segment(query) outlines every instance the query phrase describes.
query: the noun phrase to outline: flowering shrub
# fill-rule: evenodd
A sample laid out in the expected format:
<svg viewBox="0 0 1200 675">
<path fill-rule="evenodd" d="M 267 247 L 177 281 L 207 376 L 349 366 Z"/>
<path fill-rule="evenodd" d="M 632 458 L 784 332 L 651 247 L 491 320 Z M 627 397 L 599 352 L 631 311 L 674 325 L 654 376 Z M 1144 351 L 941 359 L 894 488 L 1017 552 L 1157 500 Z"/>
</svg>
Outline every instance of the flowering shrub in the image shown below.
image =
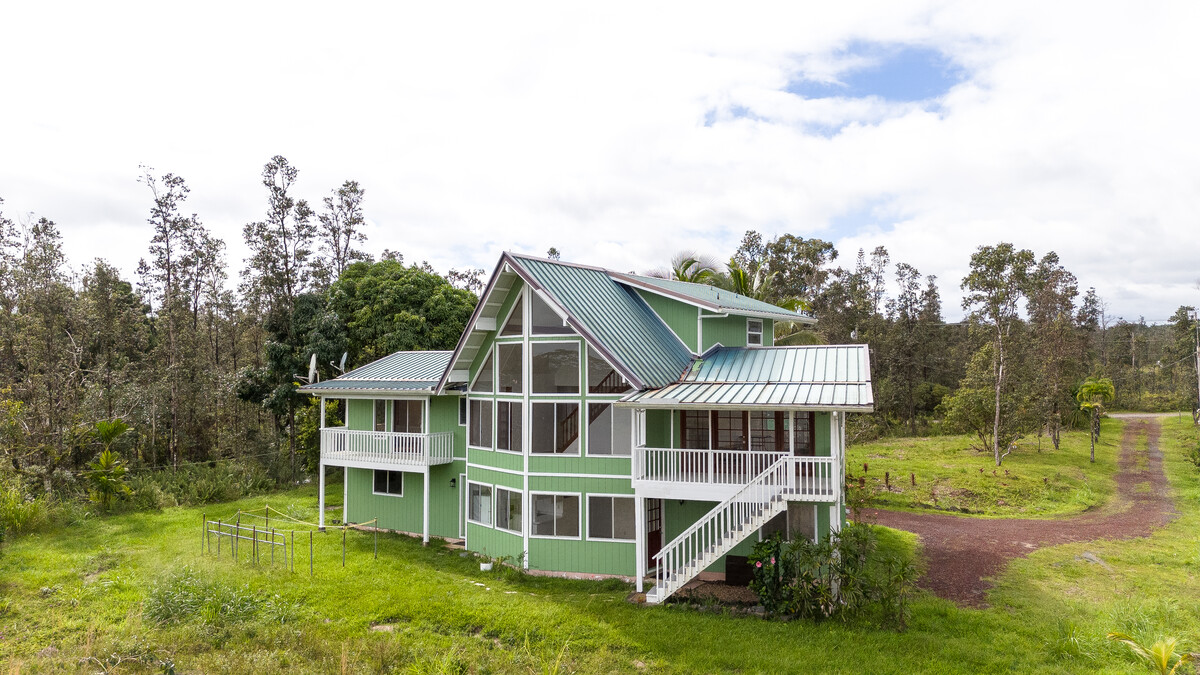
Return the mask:
<svg viewBox="0 0 1200 675">
<path fill-rule="evenodd" d="M 804 538 L 785 543 L 777 534 L 758 543 L 750 557 L 754 575 L 750 587 L 758 596 L 765 611 L 773 615 L 794 616 L 818 620 L 834 617 L 845 619 L 869 610 L 877 611 L 884 623 L 903 629 L 908 612 L 907 599 L 911 594 L 916 575 L 913 562 L 891 557 L 881 559 L 875 555 L 877 544 L 873 529 L 866 524 L 849 524 L 839 533 L 828 535 L 818 543 Z"/>
</svg>

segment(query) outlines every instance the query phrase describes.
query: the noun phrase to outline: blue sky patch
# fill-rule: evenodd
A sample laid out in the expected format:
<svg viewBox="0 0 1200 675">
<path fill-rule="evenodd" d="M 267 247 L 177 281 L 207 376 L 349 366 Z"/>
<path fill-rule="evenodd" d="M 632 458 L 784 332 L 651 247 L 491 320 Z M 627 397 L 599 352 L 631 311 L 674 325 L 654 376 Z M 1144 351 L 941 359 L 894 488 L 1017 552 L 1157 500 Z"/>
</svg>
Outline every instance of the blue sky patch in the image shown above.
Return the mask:
<svg viewBox="0 0 1200 675">
<path fill-rule="evenodd" d="M 875 96 L 888 101 L 903 102 L 923 101 L 941 96 L 966 78 L 966 72 L 942 52 L 928 47 L 866 43 L 853 43 L 835 55 L 835 59 L 849 62 L 846 69 L 837 74 L 838 82 L 819 82 L 801 77 L 788 84 L 787 91 L 808 98 L 822 98 L 835 97 L 858 98 Z"/>
</svg>

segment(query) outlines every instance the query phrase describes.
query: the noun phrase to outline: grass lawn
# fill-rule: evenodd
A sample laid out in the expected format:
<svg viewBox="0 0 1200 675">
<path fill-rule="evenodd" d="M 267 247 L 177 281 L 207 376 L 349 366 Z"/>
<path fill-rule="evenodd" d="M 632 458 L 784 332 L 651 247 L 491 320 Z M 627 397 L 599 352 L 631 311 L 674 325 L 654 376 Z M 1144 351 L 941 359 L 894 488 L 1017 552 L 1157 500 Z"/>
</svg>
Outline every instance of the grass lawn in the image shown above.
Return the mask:
<svg viewBox="0 0 1200 675">
<path fill-rule="evenodd" d="M 1098 542 L 1045 549 L 1015 563 L 999 580 L 988 610 L 961 609 L 933 597 L 918 597 L 907 633 L 884 632 L 867 623 L 780 622 L 672 607 L 637 607 L 624 602 L 630 587 L 616 582 L 587 582 L 528 577 L 507 570 L 483 574 L 474 559 L 398 536 L 380 536 L 378 561 L 371 558 L 372 536 L 352 532 L 346 569 L 341 568 L 339 534 L 319 534 L 315 577 L 310 579 L 299 555 L 296 573 L 201 555 L 200 509 L 181 508 L 98 519 L 57 532 L 15 538 L 0 549 L 0 662 L 8 673 L 101 672 L 99 665 L 82 661 L 116 654 L 129 659 L 108 672 L 158 672 L 150 661 L 171 657 L 178 672 L 314 673 L 346 672 L 515 673 L 581 672 L 1044 673 L 1145 673 L 1123 647 L 1105 641 L 1105 632 L 1118 629 L 1146 638 L 1176 634 L 1195 650 L 1200 633 L 1200 557 L 1195 533 L 1200 532 L 1200 472 L 1185 459 L 1186 446 L 1196 443 L 1191 426 L 1166 419 L 1162 446 L 1182 517 L 1147 540 Z M 315 489 L 306 489 L 204 509 L 211 517 L 270 504 L 308 519 L 314 514 Z M 913 549 L 911 536 L 884 532 L 884 543 L 891 549 Z M 1086 551 L 1095 552 L 1110 568 L 1076 558 Z"/>
<path fill-rule="evenodd" d="M 971 446 L 975 438 L 964 436 L 885 439 L 854 446 L 848 449 L 847 472 L 857 478 L 862 476 L 874 493 L 872 504 L 884 508 L 906 510 L 944 510 L 982 516 L 1007 517 L 1058 517 L 1077 514 L 1102 504 L 1114 494 L 1120 443 L 1125 421 L 1104 418 L 1094 464 L 1090 462 L 1089 434 L 1085 431 L 1065 432 L 1059 451 L 1044 437 L 1039 451 L 1037 439 L 1022 441 L 998 468 L 990 452 L 980 452 Z"/>
</svg>

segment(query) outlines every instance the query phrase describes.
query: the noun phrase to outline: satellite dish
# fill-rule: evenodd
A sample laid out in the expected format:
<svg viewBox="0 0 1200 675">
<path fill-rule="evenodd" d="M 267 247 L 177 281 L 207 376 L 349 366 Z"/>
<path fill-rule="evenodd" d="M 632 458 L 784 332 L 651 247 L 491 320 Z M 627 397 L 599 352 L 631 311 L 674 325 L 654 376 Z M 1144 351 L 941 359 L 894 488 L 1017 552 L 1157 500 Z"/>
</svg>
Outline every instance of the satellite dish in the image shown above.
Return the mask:
<svg viewBox="0 0 1200 675">
<path fill-rule="evenodd" d="M 313 353 L 310 359 L 308 377 L 304 378 L 297 374 L 293 374 L 294 378 L 307 384 L 314 384 L 317 380 L 317 358 L 316 353 Z"/>
<path fill-rule="evenodd" d="M 334 364 L 334 362 L 329 362 L 332 367 L 336 369 L 339 373 L 344 374 L 345 370 L 346 362 L 348 357 L 348 353 L 344 352 L 341 358 L 340 364 Z"/>
</svg>

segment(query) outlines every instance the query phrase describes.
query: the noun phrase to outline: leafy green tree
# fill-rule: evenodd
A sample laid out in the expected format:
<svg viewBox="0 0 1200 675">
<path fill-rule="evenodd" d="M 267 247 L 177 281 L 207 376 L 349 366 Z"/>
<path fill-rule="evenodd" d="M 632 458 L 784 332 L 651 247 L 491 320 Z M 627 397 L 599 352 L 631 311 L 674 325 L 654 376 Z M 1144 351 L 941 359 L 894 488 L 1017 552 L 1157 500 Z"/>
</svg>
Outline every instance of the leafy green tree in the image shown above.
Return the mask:
<svg viewBox="0 0 1200 675">
<path fill-rule="evenodd" d="M 815 301 L 830 274 L 827 265 L 837 259 L 838 253 L 832 243 L 816 238 L 807 239 L 790 234 L 784 234 L 771 241 L 764 241 L 760 233 L 748 230 L 733 257 L 741 267 L 747 267 L 756 262 L 766 265 L 769 272 L 774 273 L 774 290 L 781 297 L 799 298 L 810 303 Z"/>
<path fill-rule="evenodd" d="M 1009 341 L 1020 321 L 1018 313 L 1020 301 L 1025 297 L 1034 256 L 1030 250 L 1017 250 L 1011 243 L 1002 243 L 995 246 L 981 246 L 971 257 L 969 274 L 963 279 L 961 287 L 966 293 L 962 302 L 963 309 L 970 312 L 972 321 L 987 328 L 990 334 L 994 395 L 992 450 L 996 465 L 1002 462 L 1001 441 L 1013 435 L 1002 428 L 1004 405 L 1003 400 L 1007 376 Z"/>
<path fill-rule="evenodd" d="M 453 349 L 474 309 L 476 298 L 472 292 L 454 287 L 442 277 L 415 266 L 406 267 L 397 261 L 384 260 L 374 263 L 359 262 L 351 265 L 329 291 L 329 308 L 345 322 L 347 348 L 351 364 L 361 364 L 401 350 L 420 350 Z"/>
<path fill-rule="evenodd" d="M 1076 398 L 1082 409 L 1089 413 L 1091 422 L 1090 426 L 1091 454 L 1090 459 L 1094 464 L 1095 458 L 1095 444 L 1100 435 L 1100 418 L 1107 403 L 1111 403 L 1115 399 L 1116 393 L 1112 379 L 1092 376 L 1086 379 L 1077 392 Z"/>
<path fill-rule="evenodd" d="M 1071 384 L 1077 381 L 1081 373 L 1084 330 L 1077 324 L 1078 318 L 1074 302 L 1078 294 L 1076 278 L 1060 264 L 1057 254 L 1051 251 L 1045 255 L 1032 270 L 1029 281 L 1027 305 L 1033 350 L 1037 353 L 1033 373 L 1037 383 L 1033 393 L 1039 417 L 1056 450 L 1060 447 L 1061 431 L 1075 407 L 1071 395 Z"/>
<path fill-rule="evenodd" d="M 669 270 L 653 270 L 647 274 L 652 277 L 703 284 L 711 282 L 719 273 L 719 264 L 713 259 L 689 250 L 685 250 L 677 253 L 671 258 Z"/>
</svg>

